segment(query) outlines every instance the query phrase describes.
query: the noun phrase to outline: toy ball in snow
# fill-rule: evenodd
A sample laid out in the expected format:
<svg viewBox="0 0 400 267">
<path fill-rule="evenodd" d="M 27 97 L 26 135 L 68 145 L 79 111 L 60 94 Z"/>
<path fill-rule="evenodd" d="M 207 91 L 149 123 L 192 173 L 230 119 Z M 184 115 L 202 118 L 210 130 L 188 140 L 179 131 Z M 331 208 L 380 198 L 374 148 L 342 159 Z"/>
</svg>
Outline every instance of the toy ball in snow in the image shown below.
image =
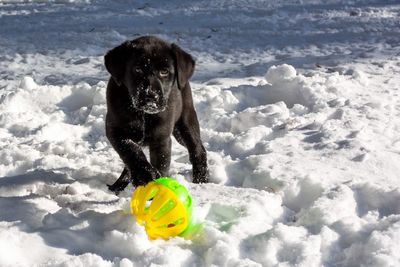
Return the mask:
<svg viewBox="0 0 400 267">
<path fill-rule="evenodd" d="M 184 236 L 185 232 L 189 231 L 190 227 L 192 212 L 192 200 L 186 188 L 172 178 L 162 177 L 151 182 L 144 186 L 139 186 L 133 193 L 131 204 L 131 211 L 140 225 L 144 226 L 149 239 L 161 238 L 166 239 L 176 236 Z"/>
</svg>

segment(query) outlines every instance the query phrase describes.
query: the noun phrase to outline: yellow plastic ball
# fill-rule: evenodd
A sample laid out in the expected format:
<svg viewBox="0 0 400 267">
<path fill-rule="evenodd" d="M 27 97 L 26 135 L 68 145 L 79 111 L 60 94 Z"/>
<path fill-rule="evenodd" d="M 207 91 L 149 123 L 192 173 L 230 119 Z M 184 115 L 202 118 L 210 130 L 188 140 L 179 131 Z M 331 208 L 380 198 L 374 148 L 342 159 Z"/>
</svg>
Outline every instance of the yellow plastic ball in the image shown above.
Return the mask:
<svg viewBox="0 0 400 267">
<path fill-rule="evenodd" d="M 192 203 L 191 198 L 185 187 L 184 187 L 174 180 L 170 178 L 162 177 L 143 186 L 139 186 L 133 193 L 131 204 L 131 211 L 139 224 L 144 226 L 149 239 L 161 238 L 166 239 L 182 234 L 190 225 L 192 209 Z"/>
</svg>

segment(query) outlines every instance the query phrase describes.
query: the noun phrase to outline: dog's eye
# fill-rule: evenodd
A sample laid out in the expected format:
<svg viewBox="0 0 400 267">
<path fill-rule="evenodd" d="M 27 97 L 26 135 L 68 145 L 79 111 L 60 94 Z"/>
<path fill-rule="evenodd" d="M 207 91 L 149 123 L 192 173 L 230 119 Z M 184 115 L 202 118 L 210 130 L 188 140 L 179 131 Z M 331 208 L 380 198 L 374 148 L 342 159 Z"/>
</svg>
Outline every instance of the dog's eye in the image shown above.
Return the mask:
<svg viewBox="0 0 400 267">
<path fill-rule="evenodd" d="M 168 69 L 164 69 L 159 72 L 160 77 L 167 77 L 169 74 L 169 70 Z"/>
<path fill-rule="evenodd" d="M 142 73 L 144 72 L 140 69 L 142 68 L 137 67 L 133 69 L 133 72 L 136 73 Z"/>
</svg>

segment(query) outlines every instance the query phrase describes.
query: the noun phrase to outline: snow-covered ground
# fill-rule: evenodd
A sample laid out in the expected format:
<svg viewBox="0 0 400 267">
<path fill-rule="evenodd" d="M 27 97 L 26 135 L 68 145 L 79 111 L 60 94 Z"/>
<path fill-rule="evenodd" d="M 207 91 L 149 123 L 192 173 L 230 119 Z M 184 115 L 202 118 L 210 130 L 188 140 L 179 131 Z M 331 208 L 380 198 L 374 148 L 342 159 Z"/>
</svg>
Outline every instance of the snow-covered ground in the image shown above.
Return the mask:
<svg viewBox="0 0 400 267">
<path fill-rule="evenodd" d="M 88 0 L 18 1 L 0 0 L 0 266 L 298 266 L 400 266 L 400 3 L 394 0 L 300 0 L 168 1 Z M 114 182 L 122 169 L 121 161 L 106 139 L 104 128 L 106 83 L 109 77 L 103 65 L 104 52 L 124 41 L 145 34 L 155 35 L 176 43 L 196 57 L 197 67 L 192 83 L 195 103 L 208 156 L 212 183 L 201 185 L 190 184 L 191 168 L 186 150 L 174 141 L 171 175 L 188 187 L 193 198 L 195 218 L 203 222 L 203 230 L 196 238 L 149 241 L 144 231 L 127 211 L 133 188 L 129 187 L 118 197 L 108 192 L 105 184 Z"/>
</svg>

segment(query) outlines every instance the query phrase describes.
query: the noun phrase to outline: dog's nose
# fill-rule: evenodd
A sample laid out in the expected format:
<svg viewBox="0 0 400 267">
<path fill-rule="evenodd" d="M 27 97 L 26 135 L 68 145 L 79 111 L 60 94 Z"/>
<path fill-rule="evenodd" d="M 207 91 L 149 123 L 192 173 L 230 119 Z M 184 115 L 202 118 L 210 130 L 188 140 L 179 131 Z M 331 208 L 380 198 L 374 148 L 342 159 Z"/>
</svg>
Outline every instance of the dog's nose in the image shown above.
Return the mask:
<svg viewBox="0 0 400 267">
<path fill-rule="evenodd" d="M 159 95 L 155 93 L 152 92 L 152 93 L 149 92 L 146 96 L 145 98 L 145 102 L 148 103 L 153 103 L 158 102 L 159 99 Z"/>
</svg>

